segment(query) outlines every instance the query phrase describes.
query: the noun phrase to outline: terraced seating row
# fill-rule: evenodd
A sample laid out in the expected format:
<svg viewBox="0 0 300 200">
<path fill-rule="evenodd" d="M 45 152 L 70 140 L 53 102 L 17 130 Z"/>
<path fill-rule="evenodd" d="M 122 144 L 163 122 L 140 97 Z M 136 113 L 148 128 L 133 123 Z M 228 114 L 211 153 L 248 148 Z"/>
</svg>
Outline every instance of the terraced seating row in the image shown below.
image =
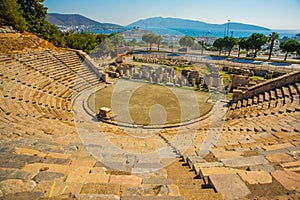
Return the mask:
<svg viewBox="0 0 300 200">
<path fill-rule="evenodd" d="M 24 65 L 11 59 L 11 62 L 8 64 L 3 64 L 0 66 L 1 68 L 1 72 L 3 77 L 10 80 L 15 81 L 22 84 L 32 88 L 41 91 L 46 92 L 55 96 L 61 97 L 70 101 L 72 94 L 72 90 L 64 85 L 56 81 L 35 70 L 31 67 Z"/>
<path fill-rule="evenodd" d="M 54 120 L 53 122 L 64 124 L 68 126 L 74 126 L 71 101 L 73 95 L 89 87 L 98 83 L 96 76 L 83 64 L 78 56 L 73 52 L 60 52 L 56 53 L 51 51 L 36 51 L 27 53 L 4 55 L 1 58 L 0 66 L 1 74 L 0 99 L 1 103 L 0 107 L 1 111 L 0 121 L 2 130 L 0 131 L 7 135 L 12 134 L 18 135 L 31 134 L 39 134 L 44 131 L 34 131 L 34 128 L 28 128 L 30 124 L 47 127 L 43 122 L 45 120 Z M 62 60 L 70 60 L 66 65 Z M 60 59 L 55 58 L 56 55 L 61 55 Z M 84 76 L 88 76 L 88 81 L 86 81 Z M 78 72 L 83 76 L 81 77 L 76 73 Z"/>
<path fill-rule="evenodd" d="M 89 87 L 97 84 L 98 80 L 96 76 L 85 66 L 75 52 L 60 52 L 44 51 L 46 52 L 39 53 L 32 55 L 31 54 L 25 55 L 20 55 L 14 56 L 17 60 L 30 66 L 37 71 L 43 75 L 48 77 L 53 80 L 77 92 L 79 92 Z"/>
</svg>

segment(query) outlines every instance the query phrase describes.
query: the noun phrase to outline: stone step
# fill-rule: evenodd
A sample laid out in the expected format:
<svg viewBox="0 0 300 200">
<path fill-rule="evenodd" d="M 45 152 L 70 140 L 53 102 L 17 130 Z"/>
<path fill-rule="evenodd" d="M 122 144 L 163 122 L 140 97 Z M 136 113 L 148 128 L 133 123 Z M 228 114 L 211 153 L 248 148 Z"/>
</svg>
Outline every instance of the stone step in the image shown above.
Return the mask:
<svg viewBox="0 0 300 200">
<path fill-rule="evenodd" d="M 119 200 L 184 200 L 185 198 L 181 196 L 124 196 L 126 197 L 121 197 L 121 199 Z"/>
<path fill-rule="evenodd" d="M 81 194 L 98 194 L 109 195 L 113 195 L 120 196 L 121 186 L 122 185 L 117 184 L 99 183 L 88 183 L 83 185 L 81 190 L 80 193 Z"/>
<path fill-rule="evenodd" d="M 264 157 L 259 155 L 260 156 L 243 157 L 239 158 L 227 159 L 223 159 L 222 162 L 225 166 L 232 167 L 241 167 L 257 165 L 262 164 L 267 164 L 268 162 Z"/>
<path fill-rule="evenodd" d="M 181 191 L 190 190 L 197 190 L 201 189 L 202 185 L 205 184 L 203 180 L 201 179 L 200 178 L 198 182 L 187 181 L 183 182 L 183 181 L 180 182 L 173 180 L 173 184 L 174 182 L 179 188 L 180 186 Z"/>
<path fill-rule="evenodd" d="M 208 168 L 200 168 L 200 170 L 199 174 L 200 178 L 202 178 L 205 183 L 205 184 L 209 184 L 209 176 L 213 175 L 226 174 L 237 174 L 237 173 L 242 170 L 240 170 L 232 168 L 222 167 L 212 167 Z"/>
<path fill-rule="evenodd" d="M 247 195 L 251 193 L 247 186 L 246 185 L 237 174 L 215 174 L 209 176 L 209 185 L 211 185 L 216 191 L 221 193 L 224 195 L 224 199 L 227 200 L 241 199 L 246 197 Z"/>
<path fill-rule="evenodd" d="M 187 200 L 193 200 L 200 199 L 198 200 L 202 199 L 205 200 L 203 199 L 208 200 L 222 200 L 224 199 L 222 194 L 220 193 L 201 193 L 193 194 L 194 193 L 190 194 L 187 198 L 184 199 Z"/>
<path fill-rule="evenodd" d="M 120 200 L 120 197 L 116 195 L 111 195 L 95 194 L 78 194 L 73 196 L 75 196 L 75 199 L 82 200 Z M 62 200 L 66 200 L 64 197 Z M 57 199 L 55 196 L 55 200 Z M 70 200 L 72 199 L 74 198 L 70 198 Z"/>
<path fill-rule="evenodd" d="M 293 171 L 297 172 L 295 171 L 300 171 L 300 160 L 296 160 L 298 161 L 289 162 L 281 163 L 280 166 L 282 167 L 287 171 Z"/>
<path fill-rule="evenodd" d="M 42 192 L 15 192 L 17 193 L 8 194 L 1 197 L 0 198 L 0 199 L 11 200 L 22 200 L 27 199 L 25 200 L 29 199 L 28 200 L 34 199 L 32 200 L 39 199 L 44 200 L 43 194 Z M 59 200 L 59 198 L 56 198 L 56 200 Z M 48 199 L 47 197 L 45 200 L 48 200 Z M 51 198 L 50 198 L 49 199 L 50 200 L 50 199 L 54 200 Z"/>
<path fill-rule="evenodd" d="M 216 167 L 220 167 L 225 166 L 220 162 L 207 162 L 203 163 L 197 163 L 193 164 L 193 169 L 194 169 L 196 174 L 198 175 L 200 172 L 200 168 L 205 168 Z"/>
<path fill-rule="evenodd" d="M 135 185 L 137 186 L 131 185 L 121 185 L 121 191 L 122 191 L 121 195 L 122 197 L 127 196 L 180 196 L 180 194 L 178 186 L 173 184 L 168 185 L 160 184 L 143 184 L 139 185 Z"/>
</svg>

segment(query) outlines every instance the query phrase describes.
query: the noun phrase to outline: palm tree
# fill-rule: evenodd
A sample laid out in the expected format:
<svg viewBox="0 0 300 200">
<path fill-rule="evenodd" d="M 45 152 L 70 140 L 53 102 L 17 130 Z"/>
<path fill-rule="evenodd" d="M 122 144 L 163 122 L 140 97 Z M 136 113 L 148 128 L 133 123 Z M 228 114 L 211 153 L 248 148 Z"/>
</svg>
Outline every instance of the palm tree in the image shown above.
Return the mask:
<svg viewBox="0 0 300 200">
<path fill-rule="evenodd" d="M 279 38 L 279 34 L 275 32 L 272 32 L 269 36 L 269 38 L 268 38 L 270 42 L 270 50 L 268 60 L 272 59 L 271 58 L 272 53 L 274 45 L 275 40 Z"/>
</svg>

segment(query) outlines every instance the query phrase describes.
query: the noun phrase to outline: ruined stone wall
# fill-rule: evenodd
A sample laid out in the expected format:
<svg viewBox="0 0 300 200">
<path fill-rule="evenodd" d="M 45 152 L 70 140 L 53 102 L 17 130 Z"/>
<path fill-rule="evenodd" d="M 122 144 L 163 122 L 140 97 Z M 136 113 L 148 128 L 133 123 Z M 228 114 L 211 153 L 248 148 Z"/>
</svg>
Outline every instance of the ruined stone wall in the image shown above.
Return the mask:
<svg viewBox="0 0 300 200">
<path fill-rule="evenodd" d="M 236 88 L 241 87 L 248 86 L 248 85 L 250 81 L 250 80 L 249 76 L 237 75 L 231 75 L 231 79 L 229 83 L 229 86 L 228 86 L 231 92 L 234 89 L 238 89 Z"/>
</svg>

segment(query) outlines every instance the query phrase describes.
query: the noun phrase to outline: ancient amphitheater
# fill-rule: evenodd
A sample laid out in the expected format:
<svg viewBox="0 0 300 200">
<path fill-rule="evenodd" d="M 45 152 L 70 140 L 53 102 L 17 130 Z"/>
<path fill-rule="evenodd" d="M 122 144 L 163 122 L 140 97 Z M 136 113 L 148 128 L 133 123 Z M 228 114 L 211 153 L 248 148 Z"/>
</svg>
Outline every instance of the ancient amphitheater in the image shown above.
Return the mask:
<svg viewBox="0 0 300 200">
<path fill-rule="evenodd" d="M 104 87 L 105 83 L 99 82 L 99 76 L 90 62 L 82 62 L 88 56 L 78 51 L 40 49 L 11 53 L 2 53 L 0 57 L 0 110 L 0 156 L 0 199 L 101 199 L 105 200 L 120 199 L 128 200 L 143 199 L 171 200 L 188 199 L 300 199 L 300 107 L 299 103 L 300 85 L 300 72 L 296 71 L 258 85 L 243 93 L 238 94 L 228 108 L 216 104 L 217 110 L 227 112 L 224 117 L 220 114 L 221 124 L 211 125 L 213 115 L 207 117 L 200 122 L 179 127 L 170 127 L 162 129 L 149 137 L 136 137 L 125 132 L 137 130 L 136 135 L 147 135 L 149 130 L 137 127 L 123 128 L 94 120 L 96 116 L 86 106 L 87 97 L 95 88 Z M 131 156 L 142 151 L 154 153 L 144 157 Z M 107 141 L 119 147 L 118 151 L 108 145 Z M 97 132 L 94 127 L 100 127 L 104 134 Z M 86 131 L 84 135 L 77 133 Z"/>
</svg>

